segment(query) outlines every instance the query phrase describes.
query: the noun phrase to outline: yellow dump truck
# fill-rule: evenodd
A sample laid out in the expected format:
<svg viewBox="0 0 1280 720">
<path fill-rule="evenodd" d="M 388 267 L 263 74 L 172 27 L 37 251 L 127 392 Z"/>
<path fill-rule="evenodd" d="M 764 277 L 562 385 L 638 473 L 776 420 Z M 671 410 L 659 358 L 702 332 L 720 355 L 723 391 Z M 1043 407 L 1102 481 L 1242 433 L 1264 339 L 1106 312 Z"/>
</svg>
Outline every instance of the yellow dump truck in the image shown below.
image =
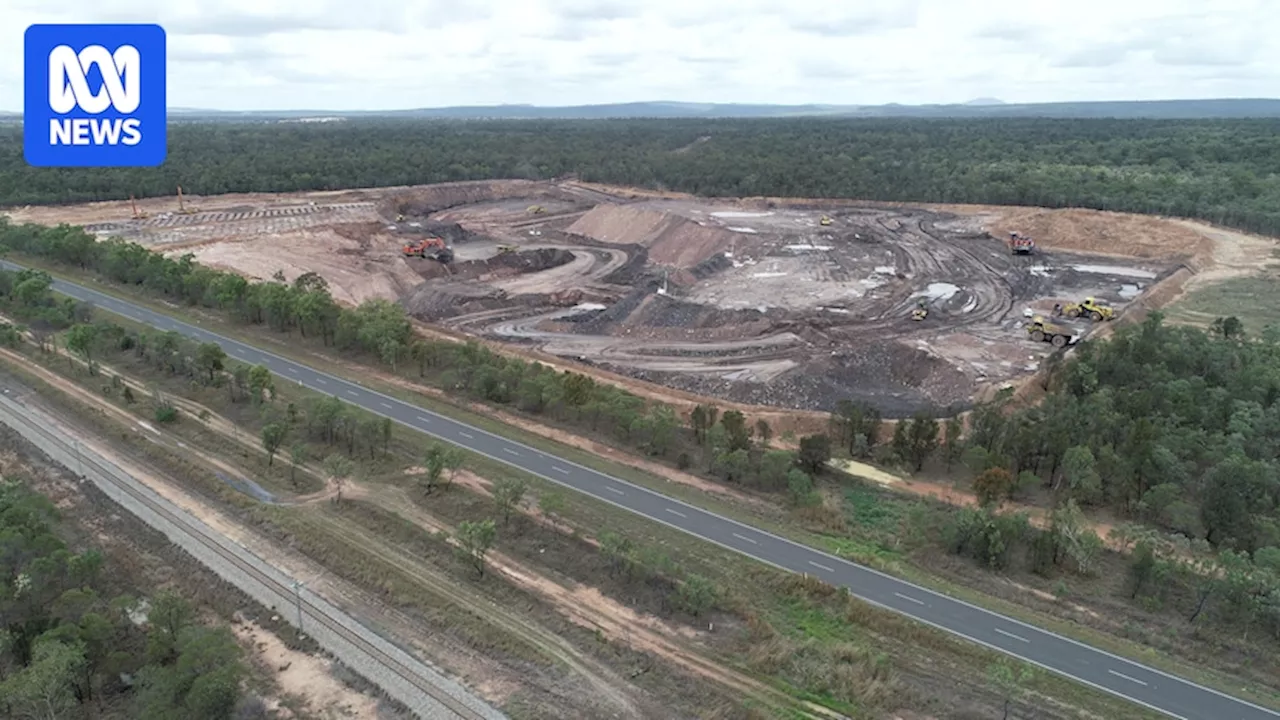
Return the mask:
<svg viewBox="0 0 1280 720">
<path fill-rule="evenodd" d="M 1027 326 L 1027 332 L 1032 340 L 1038 342 L 1049 342 L 1059 349 L 1075 342 L 1076 336 L 1070 329 L 1047 321 L 1042 316 L 1035 316 Z"/>
</svg>

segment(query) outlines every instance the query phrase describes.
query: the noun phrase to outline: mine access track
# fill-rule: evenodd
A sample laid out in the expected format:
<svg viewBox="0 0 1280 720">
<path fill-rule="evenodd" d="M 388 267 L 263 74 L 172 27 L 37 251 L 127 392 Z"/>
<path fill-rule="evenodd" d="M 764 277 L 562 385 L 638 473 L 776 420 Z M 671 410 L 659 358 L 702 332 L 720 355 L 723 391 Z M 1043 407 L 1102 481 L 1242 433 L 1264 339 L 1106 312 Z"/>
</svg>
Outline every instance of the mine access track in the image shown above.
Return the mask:
<svg viewBox="0 0 1280 720">
<path fill-rule="evenodd" d="M 292 587 L 262 571 L 223 544 L 203 524 L 172 510 L 116 475 L 121 471 L 94 460 L 90 453 L 80 451 L 79 446 L 68 442 L 58 434 L 29 419 L 11 411 L 2 414 L 9 415 L 70 457 L 75 456 L 83 474 L 86 467 L 133 500 L 178 528 L 206 549 L 257 582 L 285 598 L 296 597 L 309 620 L 318 624 L 366 654 L 369 659 L 445 707 L 455 717 L 467 720 L 491 720 L 499 714 L 481 714 L 361 636 L 330 615 L 332 611 L 305 598 Z M 4 404 L 13 404 L 7 397 Z M 8 418 L 0 418 L 11 424 Z"/>
</svg>

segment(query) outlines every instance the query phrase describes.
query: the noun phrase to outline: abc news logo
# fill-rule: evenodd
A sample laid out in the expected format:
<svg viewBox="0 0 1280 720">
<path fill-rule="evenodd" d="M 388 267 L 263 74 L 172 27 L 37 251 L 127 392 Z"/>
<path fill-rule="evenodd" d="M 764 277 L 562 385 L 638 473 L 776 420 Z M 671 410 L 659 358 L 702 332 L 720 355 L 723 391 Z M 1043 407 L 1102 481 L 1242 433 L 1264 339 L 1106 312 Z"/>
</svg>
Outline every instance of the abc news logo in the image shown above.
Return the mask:
<svg viewBox="0 0 1280 720">
<path fill-rule="evenodd" d="M 81 25 L 36 24 L 28 27 L 24 37 L 24 155 L 29 164 L 40 167 L 140 167 L 162 165 L 167 153 L 166 64 L 166 35 L 162 27 L 153 24 Z"/>
<path fill-rule="evenodd" d="M 136 47 L 122 44 L 113 54 L 101 45 L 90 45 L 78 53 L 69 46 L 61 45 L 49 52 L 49 106 L 53 112 L 66 115 L 78 109 L 84 113 L 98 115 L 112 107 L 117 113 L 128 114 L 137 110 L 141 101 L 140 71 L 141 57 Z M 54 118 L 49 121 L 50 145 L 136 145 L 142 140 L 141 122 L 138 118 Z M 102 77 L 101 88 L 95 93 L 90 89 L 87 72 L 96 66 Z"/>
</svg>

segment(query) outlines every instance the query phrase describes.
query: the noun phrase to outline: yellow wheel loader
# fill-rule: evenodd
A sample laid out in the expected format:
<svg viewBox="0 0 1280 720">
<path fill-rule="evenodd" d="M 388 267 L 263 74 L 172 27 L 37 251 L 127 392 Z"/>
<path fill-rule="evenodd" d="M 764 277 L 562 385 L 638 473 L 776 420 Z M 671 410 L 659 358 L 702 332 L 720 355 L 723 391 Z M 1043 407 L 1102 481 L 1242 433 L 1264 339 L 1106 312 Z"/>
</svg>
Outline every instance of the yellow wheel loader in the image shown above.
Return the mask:
<svg viewBox="0 0 1280 720">
<path fill-rule="evenodd" d="M 1082 303 L 1069 303 L 1062 308 L 1062 313 L 1071 318 L 1085 317 L 1095 322 L 1114 320 L 1115 314 L 1114 309 L 1104 301 L 1100 301 L 1088 296 Z"/>
</svg>

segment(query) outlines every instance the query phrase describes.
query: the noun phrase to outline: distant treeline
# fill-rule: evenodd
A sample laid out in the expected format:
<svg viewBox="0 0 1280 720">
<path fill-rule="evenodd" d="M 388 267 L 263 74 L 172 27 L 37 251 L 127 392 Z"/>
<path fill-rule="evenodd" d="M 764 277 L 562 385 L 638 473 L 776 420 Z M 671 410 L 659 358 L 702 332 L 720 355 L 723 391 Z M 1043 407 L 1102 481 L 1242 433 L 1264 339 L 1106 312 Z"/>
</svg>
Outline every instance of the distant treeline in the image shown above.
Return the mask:
<svg viewBox="0 0 1280 720">
<path fill-rule="evenodd" d="M 1228 120 L 936 119 L 804 119 L 466 121 L 358 120 L 336 124 L 175 123 L 171 126 L 169 160 L 159 169 L 35 169 L 23 162 L 20 126 L 0 128 L 0 203 L 9 205 L 64 203 L 172 194 L 179 183 L 191 194 L 312 190 L 501 178 L 550 178 L 574 173 L 584 180 L 678 190 L 712 196 L 790 196 L 1082 207 L 1194 217 L 1258 232 L 1280 234 L 1280 119 Z"/>
</svg>

